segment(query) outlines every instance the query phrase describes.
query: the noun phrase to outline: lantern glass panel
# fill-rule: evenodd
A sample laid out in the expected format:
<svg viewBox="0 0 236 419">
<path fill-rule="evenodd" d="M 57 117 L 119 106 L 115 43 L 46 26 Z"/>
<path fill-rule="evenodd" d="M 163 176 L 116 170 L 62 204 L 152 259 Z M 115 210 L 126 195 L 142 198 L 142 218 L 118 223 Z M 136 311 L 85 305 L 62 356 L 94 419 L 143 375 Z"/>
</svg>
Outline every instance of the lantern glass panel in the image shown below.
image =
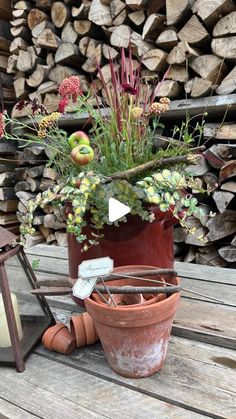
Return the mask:
<svg viewBox="0 0 236 419">
<path fill-rule="evenodd" d="M 47 308 L 42 297 L 33 295 L 31 294 L 31 290 L 35 287 L 34 282 L 34 278 L 29 270 L 24 268 L 24 267 L 21 263 L 21 254 L 16 254 L 6 261 L 5 265 L 15 316 L 18 332 L 20 339 L 23 358 L 27 354 L 41 337 L 44 332 L 52 323 L 52 317 L 50 312 Z M 4 318 L 5 314 L 1 300 L 1 293 L 0 296 L 0 363 L 14 363 L 15 361 L 6 321 Z"/>
</svg>

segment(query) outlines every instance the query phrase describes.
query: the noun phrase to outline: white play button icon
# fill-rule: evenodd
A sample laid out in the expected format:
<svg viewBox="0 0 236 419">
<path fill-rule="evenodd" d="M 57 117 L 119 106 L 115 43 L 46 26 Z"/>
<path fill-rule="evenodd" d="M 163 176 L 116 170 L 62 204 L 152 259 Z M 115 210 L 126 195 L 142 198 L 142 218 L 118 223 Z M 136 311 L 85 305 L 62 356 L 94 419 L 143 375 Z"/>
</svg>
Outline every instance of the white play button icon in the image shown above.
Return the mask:
<svg viewBox="0 0 236 419">
<path fill-rule="evenodd" d="M 109 201 L 109 221 L 112 222 L 113 222 L 121 218 L 127 214 L 131 211 L 130 207 L 113 198 L 110 198 Z"/>
</svg>

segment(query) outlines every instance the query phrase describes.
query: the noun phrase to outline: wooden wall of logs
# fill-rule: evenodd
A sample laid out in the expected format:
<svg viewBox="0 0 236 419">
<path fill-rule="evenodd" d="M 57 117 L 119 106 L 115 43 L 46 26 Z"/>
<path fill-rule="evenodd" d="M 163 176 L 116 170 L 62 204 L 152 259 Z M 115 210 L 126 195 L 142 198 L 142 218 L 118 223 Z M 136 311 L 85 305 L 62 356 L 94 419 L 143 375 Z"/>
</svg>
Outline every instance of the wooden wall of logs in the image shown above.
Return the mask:
<svg viewBox="0 0 236 419">
<path fill-rule="evenodd" d="M 158 94 L 172 99 L 191 98 L 213 95 L 227 95 L 236 92 L 236 1 L 230 0 L 68 0 L 61 1 L 47 0 L 14 0 L 11 24 L 11 32 L 14 38 L 10 45 L 11 55 L 8 62 L 8 74 L 14 77 L 14 85 L 17 99 L 36 98 L 47 106 L 51 112 L 57 109 L 59 99 L 57 89 L 62 80 L 72 74 L 80 74 L 85 92 L 93 78 L 102 97 L 97 69 L 97 61 L 108 84 L 110 79 L 108 61 L 110 56 L 116 59 L 119 66 L 119 48 L 132 46 L 134 65 L 141 60 L 142 64 L 142 76 L 149 82 L 153 77 L 161 79 L 169 68 L 165 80 L 162 84 Z M 191 237 L 178 227 L 175 233 L 175 250 L 177 259 L 213 265 L 232 266 L 236 261 L 236 214 L 235 210 L 236 176 L 236 124 L 220 126 L 207 124 L 203 135 L 208 142 L 208 150 L 195 167 L 196 174 L 201 176 L 212 191 L 208 198 L 203 198 L 205 212 L 216 211 L 218 216 L 209 220 L 198 220 L 193 218 L 188 222 L 197 228 L 197 235 Z M 37 148 L 21 152 L 19 158 L 31 163 L 18 169 L 15 190 L 19 200 L 17 216 L 20 220 L 21 214 L 25 212 L 25 202 L 39 191 L 55 183 L 56 176 L 51 169 L 45 169 L 46 154 Z M 49 208 L 36 214 L 34 222 L 38 230 L 37 237 L 28 239 L 30 244 L 45 240 L 49 243 L 66 245 L 66 237 L 63 216 Z M 211 241 L 206 245 L 199 241 L 196 237 L 203 234 Z M 24 111 L 13 110 L 14 116 L 24 116 Z M 152 83 L 143 85 L 145 89 L 152 89 Z M 32 153 L 27 158 L 21 153 Z"/>
<path fill-rule="evenodd" d="M 199 157 L 197 164 L 188 167 L 188 171 L 203 179 L 205 189 L 212 191 L 207 195 L 197 196 L 200 202 L 202 202 L 201 208 L 206 216 L 201 219 L 190 217 L 188 223 L 188 227 L 196 227 L 195 235 L 187 234 L 186 230 L 178 226 L 175 230 L 175 250 L 176 258 L 181 261 L 217 266 L 228 267 L 226 266 L 236 267 L 236 157 L 236 124 L 225 124 L 207 123 L 204 128 L 204 140 L 209 146 L 202 156 Z M 201 236 L 208 238 L 208 244 L 206 244 L 197 238 Z M 212 218 L 207 217 L 211 210 L 216 216 Z"/>
<path fill-rule="evenodd" d="M 99 79 L 97 71 L 97 62 L 101 66 L 106 80 L 109 84 L 110 75 L 108 63 L 109 56 L 119 60 L 119 48 L 132 45 L 134 65 L 141 59 L 143 70 L 143 77 L 162 77 L 171 64 L 171 67 L 159 91 L 158 95 L 173 98 L 183 98 L 186 93 L 191 97 L 207 96 L 213 91 L 217 94 L 228 94 L 236 91 L 236 51 L 235 47 L 236 35 L 235 23 L 236 17 L 236 2 L 232 0 L 158 0 L 69 0 L 62 1 L 45 0 L 13 0 L 13 16 L 11 22 L 11 32 L 14 38 L 10 46 L 11 55 L 8 65 L 8 73 L 14 75 L 14 84 L 17 98 L 36 97 L 52 110 L 57 108 L 58 101 L 57 88 L 62 79 L 71 74 L 80 74 L 84 82 L 84 88 L 93 79 Z M 99 80 L 96 86 L 99 90 Z"/>
<path fill-rule="evenodd" d="M 13 171 L 16 164 L 14 160 L 16 160 L 16 145 L 7 143 L 5 140 L 1 139 L 0 144 L 0 225 L 7 227 L 12 231 L 17 233 L 19 223 L 16 216 L 15 211 L 17 208 L 17 201 L 14 194 L 14 185 L 16 181 Z M 10 53 L 11 36 L 10 29 L 10 21 L 12 17 L 8 0 L 0 0 L 0 85 L 2 94 L 0 94 L 0 111 L 13 105 L 16 99 L 14 90 L 13 81 L 14 83 L 13 75 L 7 74 L 8 60 Z"/>
</svg>

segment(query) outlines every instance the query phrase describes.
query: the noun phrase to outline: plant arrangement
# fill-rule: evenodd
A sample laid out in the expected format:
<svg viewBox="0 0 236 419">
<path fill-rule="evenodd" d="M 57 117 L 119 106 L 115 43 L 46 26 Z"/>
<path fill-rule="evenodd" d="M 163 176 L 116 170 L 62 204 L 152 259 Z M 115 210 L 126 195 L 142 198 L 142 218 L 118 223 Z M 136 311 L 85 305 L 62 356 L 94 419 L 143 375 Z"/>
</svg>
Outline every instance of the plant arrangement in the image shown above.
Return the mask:
<svg viewBox="0 0 236 419">
<path fill-rule="evenodd" d="M 7 114 L 0 114 L 0 135 L 12 140 L 17 140 L 23 146 L 34 143 L 46 145 L 50 151 L 49 165 L 54 166 L 61 176 L 61 182 L 55 187 L 37 195 L 36 200 L 28 202 L 28 212 L 21 225 L 21 234 L 34 233 L 32 224 L 34 211 L 39 206 L 43 207 L 49 203 L 61 206 L 70 201 L 72 210 L 67 219 L 67 231 L 75 234 L 78 242 L 82 243 L 84 252 L 91 246 L 98 244 L 103 234 L 104 225 L 109 224 L 108 213 L 108 199 L 113 197 L 129 206 L 133 215 L 138 215 L 143 220 L 150 222 L 154 220 L 152 205 L 158 205 L 162 212 L 170 211 L 186 228 L 185 219 L 197 211 L 197 200 L 189 193 L 190 187 L 201 188 L 201 182 L 185 174 L 183 164 L 194 159 L 194 154 L 199 148 L 191 148 L 192 141 L 187 137 L 169 144 L 166 150 L 153 150 L 153 142 L 158 128 L 162 126 L 160 119 L 162 114 L 168 110 L 170 102 L 168 98 L 155 99 L 161 81 L 152 90 L 152 95 L 148 89 L 143 89 L 143 82 L 139 68 L 133 69 L 131 52 L 127 58 L 123 49 L 121 55 L 121 65 L 119 69 L 110 59 L 111 82 L 107 84 L 99 67 L 98 71 L 104 96 L 104 103 L 100 104 L 95 88 L 87 96 L 82 93 L 79 76 L 72 76 L 62 82 L 59 88 L 61 99 L 58 111 L 49 114 L 44 106 L 36 102 L 20 101 L 17 105 L 18 109 L 28 107 L 32 120 L 31 125 L 9 118 Z M 68 137 L 67 133 L 59 127 L 59 121 L 71 102 L 77 105 L 79 112 L 86 112 L 88 116 L 89 134 L 79 130 Z M 92 229 L 92 236 L 88 238 L 84 232 L 84 228 L 89 223 Z M 23 138 L 18 135 L 19 129 L 27 131 Z M 96 99 L 97 107 L 92 106 L 90 96 Z M 114 224 L 128 221 L 125 216 Z M 174 170 L 167 169 L 170 164 Z"/>
</svg>

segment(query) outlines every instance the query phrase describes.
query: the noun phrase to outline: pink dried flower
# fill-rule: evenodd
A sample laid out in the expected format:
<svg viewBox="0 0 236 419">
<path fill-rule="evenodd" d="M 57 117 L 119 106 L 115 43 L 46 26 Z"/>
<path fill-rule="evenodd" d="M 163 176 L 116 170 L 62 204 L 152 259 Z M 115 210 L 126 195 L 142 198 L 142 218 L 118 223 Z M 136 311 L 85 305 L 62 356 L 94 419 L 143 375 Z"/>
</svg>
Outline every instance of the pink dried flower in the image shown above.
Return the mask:
<svg viewBox="0 0 236 419">
<path fill-rule="evenodd" d="M 68 99 L 65 95 L 60 101 L 58 106 L 58 110 L 60 113 L 64 113 L 65 111 L 65 109 L 68 104 Z"/>
<path fill-rule="evenodd" d="M 4 113 L 0 113 L 0 139 L 4 137 L 5 119 L 5 117 Z"/>
<path fill-rule="evenodd" d="M 148 113 L 151 114 L 160 114 L 165 112 L 169 109 L 169 105 L 167 103 L 165 104 L 166 103 L 153 102 L 149 108 Z"/>
<path fill-rule="evenodd" d="M 149 108 L 148 113 L 151 114 L 160 114 L 162 111 L 162 105 L 158 102 L 153 102 Z"/>
<path fill-rule="evenodd" d="M 78 76 L 70 76 L 70 77 L 63 80 L 58 89 L 59 93 L 62 97 L 62 98 L 67 97 L 72 97 L 73 102 L 75 103 L 77 99 L 77 97 L 81 95 L 82 94 L 82 90 L 80 84 L 80 80 Z"/>
<path fill-rule="evenodd" d="M 163 113 L 169 110 L 169 105 L 168 104 L 164 104 L 163 102 L 161 112 Z"/>
</svg>

